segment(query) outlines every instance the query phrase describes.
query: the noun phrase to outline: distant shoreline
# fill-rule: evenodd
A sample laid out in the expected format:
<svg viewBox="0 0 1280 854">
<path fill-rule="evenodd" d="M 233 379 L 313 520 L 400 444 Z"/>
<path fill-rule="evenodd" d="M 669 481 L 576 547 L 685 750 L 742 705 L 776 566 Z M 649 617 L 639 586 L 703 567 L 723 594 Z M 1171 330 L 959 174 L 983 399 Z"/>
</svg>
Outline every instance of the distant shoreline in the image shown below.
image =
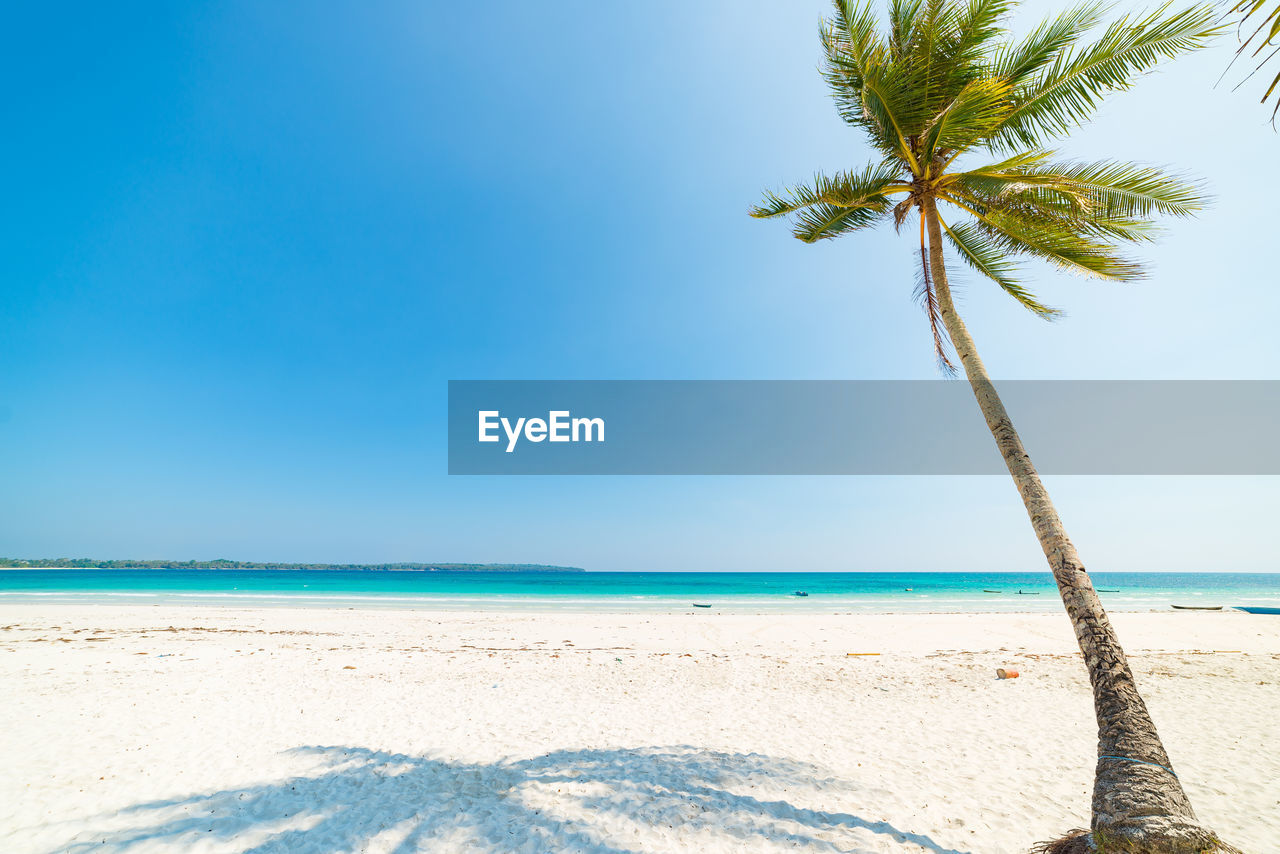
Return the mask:
<svg viewBox="0 0 1280 854">
<path fill-rule="evenodd" d="M 0 569 L 75 569 L 124 570 L 157 569 L 244 570 L 267 571 L 280 570 L 345 571 L 362 570 L 366 571 L 477 572 L 587 572 L 583 568 L 552 565 L 529 564 L 420 563 L 350 564 L 298 563 L 263 563 L 222 560 L 202 561 L 166 561 L 67 559 L 18 559 L 0 558 Z"/>
</svg>

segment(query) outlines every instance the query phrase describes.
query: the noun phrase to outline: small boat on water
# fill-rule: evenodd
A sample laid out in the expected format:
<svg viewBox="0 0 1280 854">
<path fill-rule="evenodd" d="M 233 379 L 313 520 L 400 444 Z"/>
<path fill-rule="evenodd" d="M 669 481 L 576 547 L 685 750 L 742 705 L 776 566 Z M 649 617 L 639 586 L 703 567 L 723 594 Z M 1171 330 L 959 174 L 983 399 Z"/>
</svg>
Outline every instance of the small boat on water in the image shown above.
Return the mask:
<svg viewBox="0 0 1280 854">
<path fill-rule="evenodd" d="M 1235 609 L 1252 614 L 1265 615 L 1280 615 L 1280 608 L 1275 607 L 1255 606 L 1235 606 Z"/>
<path fill-rule="evenodd" d="M 1000 593 L 1003 591 L 997 590 L 984 589 L 983 592 L 986 593 Z"/>
<path fill-rule="evenodd" d="M 712 608 L 712 604 L 692 603 L 693 607 L 700 608 Z"/>
<path fill-rule="evenodd" d="M 1100 589 L 1096 589 L 1096 592 L 1116 593 L 1121 592 L 1117 589 L 1102 589 L 1098 588 Z"/>
<path fill-rule="evenodd" d="M 1016 595 L 1040 595 L 1040 591 L 1034 591 L 1028 592 L 1019 590 Z"/>
<path fill-rule="evenodd" d="M 799 597 L 806 597 L 810 594 L 804 591 L 798 590 L 794 591 L 793 595 Z"/>
<path fill-rule="evenodd" d="M 1171 608 L 1179 610 L 1202 611 L 1221 611 L 1224 606 L 1194 606 L 1172 605 Z"/>
</svg>

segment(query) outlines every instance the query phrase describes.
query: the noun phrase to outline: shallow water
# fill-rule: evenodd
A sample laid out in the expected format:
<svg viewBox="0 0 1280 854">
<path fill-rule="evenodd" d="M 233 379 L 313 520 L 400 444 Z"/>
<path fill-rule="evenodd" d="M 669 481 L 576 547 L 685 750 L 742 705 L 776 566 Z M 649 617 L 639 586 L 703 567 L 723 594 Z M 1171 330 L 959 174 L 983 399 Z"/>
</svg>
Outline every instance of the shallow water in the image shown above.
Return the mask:
<svg viewBox="0 0 1280 854">
<path fill-rule="evenodd" d="M 1054 612 L 1061 607 L 1049 573 L 905 573 L 495 572 L 346 570 L 0 569 L 0 602 L 132 603 L 137 604 L 184 603 L 193 605 L 314 607 L 321 606 L 499 610 L 560 610 L 588 612 L 681 611 L 696 603 L 713 605 L 711 610 L 743 612 Z M 1171 605 L 1280 605 L 1280 574 L 1188 573 L 1095 573 L 1093 578 L 1100 595 L 1110 611 L 1169 610 Z"/>
</svg>

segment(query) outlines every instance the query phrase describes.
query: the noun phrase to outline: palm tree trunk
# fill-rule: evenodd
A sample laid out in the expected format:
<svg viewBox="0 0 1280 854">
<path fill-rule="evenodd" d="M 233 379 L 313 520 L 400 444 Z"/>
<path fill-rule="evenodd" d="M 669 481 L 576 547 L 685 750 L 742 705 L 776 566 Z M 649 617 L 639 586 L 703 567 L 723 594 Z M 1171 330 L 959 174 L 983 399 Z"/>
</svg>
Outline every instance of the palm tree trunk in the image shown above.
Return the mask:
<svg viewBox="0 0 1280 854">
<path fill-rule="evenodd" d="M 1106 852 L 1117 850 L 1198 854 L 1219 849 L 1216 837 L 1198 825 L 1188 799 L 1174 771 L 1139 692 L 1124 653 L 1088 575 L 980 359 L 973 342 L 955 308 L 944 267 L 941 227 L 933 200 L 925 198 L 923 214 L 928 228 L 930 270 L 941 317 L 989 428 L 1019 492 L 1053 574 L 1085 660 L 1093 690 L 1099 735 L 1091 825 L 1094 844 L 1107 843 Z"/>
</svg>

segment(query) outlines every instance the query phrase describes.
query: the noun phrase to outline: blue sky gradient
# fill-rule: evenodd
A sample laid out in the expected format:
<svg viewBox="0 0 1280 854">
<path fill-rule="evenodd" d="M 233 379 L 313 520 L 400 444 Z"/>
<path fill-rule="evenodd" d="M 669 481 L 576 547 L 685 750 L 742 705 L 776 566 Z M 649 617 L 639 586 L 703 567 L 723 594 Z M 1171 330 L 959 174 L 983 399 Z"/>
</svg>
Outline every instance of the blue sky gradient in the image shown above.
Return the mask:
<svg viewBox="0 0 1280 854">
<path fill-rule="evenodd" d="M 31 4 L 12 10 L 0 62 L 8 82 L 0 291 L 0 555 L 311 561 L 532 561 L 614 570 L 1026 570 L 1043 561 L 1012 486 L 1005 478 L 451 478 L 444 473 L 447 379 L 934 379 L 929 327 L 914 301 L 912 242 L 887 228 L 814 247 L 792 240 L 785 226 L 746 217 L 762 190 L 865 162 L 868 149 L 838 118 L 817 74 L 820 1 L 783 3 L 522 4 L 354 3 Z M 1273 204 L 1280 182 L 1270 165 L 1278 142 L 1255 90 L 1213 86 L 1235 47 L 1231 37 L 1115 98 L 1063 152 L 1176 165 L 1206 180 L 1216 205 L 1148 249 L 1152 279 L 1123 287 L 1036 269 L 1030 279 L 1044 299 L 1069 313 L 1054 325 L 1034 319 L 991 285 L 960 273 L 962 309 L 993 376 L 1014 379 L 1278 379 Z M 1274 570 L 1273 516 L 1280 492 L 1277 478 L 1054 478 L 1048 483 L 1087 564 L 1098 570 Z M 1021 30 L 1061 6 L 1036 0 L 1017 15 Z"/>
</svg>

